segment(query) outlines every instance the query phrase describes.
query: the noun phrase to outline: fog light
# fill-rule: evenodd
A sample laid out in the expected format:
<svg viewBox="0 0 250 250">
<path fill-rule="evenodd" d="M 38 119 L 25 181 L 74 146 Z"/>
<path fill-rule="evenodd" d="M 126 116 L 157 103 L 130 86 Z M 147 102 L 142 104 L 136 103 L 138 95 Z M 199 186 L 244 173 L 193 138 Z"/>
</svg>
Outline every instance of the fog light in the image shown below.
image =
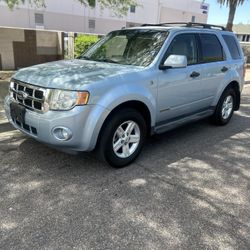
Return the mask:
<svg viewBox="0 0 250 250">
<path fill-rule="evenodd" d="M 54 135 L 57 140 L 66 141 L 72 138 L 72 134 L 71 130 L 65 127 L 57 127 L 52 130 L 52 134 Z"/>
</svg>

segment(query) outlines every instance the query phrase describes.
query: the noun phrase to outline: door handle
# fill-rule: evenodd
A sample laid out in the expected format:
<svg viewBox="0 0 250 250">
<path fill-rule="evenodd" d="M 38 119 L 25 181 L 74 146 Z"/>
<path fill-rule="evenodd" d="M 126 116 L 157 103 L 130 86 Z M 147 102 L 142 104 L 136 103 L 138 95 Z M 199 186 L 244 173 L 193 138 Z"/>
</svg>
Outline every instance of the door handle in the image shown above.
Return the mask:
<svg viewBox="0 0 250 250">
<path fill-rule="evenodd" d="M 228 68 L 224 66 L 221 70 L 223 72 L 229 71 L 228 70 Z"/>
<path fill-rule="evenodd" d="M 195 78 L 200 76 L 200 73 L 195 71 L 191 73 L 190 76 L 190 77 Z"/>
</svg>

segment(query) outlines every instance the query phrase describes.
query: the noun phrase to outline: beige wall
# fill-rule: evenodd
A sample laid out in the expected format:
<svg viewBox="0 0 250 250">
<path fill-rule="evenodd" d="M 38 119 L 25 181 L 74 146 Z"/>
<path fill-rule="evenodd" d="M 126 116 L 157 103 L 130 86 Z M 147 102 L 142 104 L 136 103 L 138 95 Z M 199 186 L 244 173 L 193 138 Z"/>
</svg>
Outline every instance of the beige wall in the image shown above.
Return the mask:
<svg viewBox="0 0 250 250">
<path fill-rule="evenodd" d="M 118 29 L 126 26 L 126 21 L 117 19 L 107 19 L 100 17 L 99 18 L 82 16 L 78 15 L 72 15 L 64 13 L 59 13 L 46 11 L 46 12 L 32 10 L 22 9 L 17 9 L 14 11 L 10 11 L 6 6 L 0 6 L 0 26 L 27 28 L 36 28 L 35 21 L 35 13 L 44 13 L 44 29 L 51 30 L 56 30 L 68 32 L 81 32 L 101 34 L 105 34 L 113 30 Z M 95 19 L 96 24 L 96 28 L 93 30 L 89 29 L 88 25 L 89 19 Z"/>
<path fill-rule="evenodd" d="M 2 64 L 2 68 L 7 70 L 9 69 L 13 69 L 15 66 L 14 58 L 13 45 L 13 41 L 19 41 L 23 42 L 24 40 L 24 31 L 20 29 L 12 29 L 0 28 L 0 52 Z"/>
<path fill-rule="evenodd" d="M 192 16 L 195 16 L 195 22 L 199 22 L 206 23 L 207 21 L 207 15 L 193 12 L 188 12 L 180 10 L 164 7 L 161 9 L 160 16 L 160 22 L 191 22 L 192 18 Z"/>
<path fill-rule="evenodd" d="M 12 11 L 10 11 L 4 2 L 0 0 L 0 26 L 14 27 L 29 28 L 33 29 L 38 28 L 43 28 L 46 30 L 58 30 L 66 32 L 77 32 L 86 33 L 105 34 L 112 30 L 119 29 L 123 27 L 129 26 L 129 24 L 156 23 L 163 22 L 178 22 L 191 21 L 192 16 L 196 16 L 196 22 L 207 22 L 207 14 L 202 14 L 201 1 L 187 0 L 137 0 L 138 4 L 136 7 L 135 13 L 128 12 L 126 16 L 119 17 L 114 14 L 111 9 L 101 7 L 98 1 L 95 8 L 90 8 L 79 3 L 79 1 L 73 0 L 46 0 L 46 8 L 36 8 L 27 1 L 26 0 L 24 5 L 20 4 L 19 8 Z M 40 13 L 44 15 L 44 27 L 36 27 L 35 20 L 35 13 Z M 95 20 L 95 29 L 89 29 L 89 19 Z"/>
<path fill-rule="evenodd" d="M 29 14 L 29 10 L 27 9 L 16 9 L 13 11 L 9 10 L 9 8 L 5 6 L 1 5 L 0 6 L 0 26 L 5 27 L 3 26 L 10 27 L 15 27 L 30 28 L 29 23 L 30 16 Z"/>
<path fill-rule="evenodd" d="M 10 70 L 14 69 L 18 67 L 23 67 L 31 65 L 48 61 L 55 60 L 59 59 L 63 57 L 63 50 L 62 33 L 60 32 L 41 31 L 18 29 L 0 27 L 0 47 L 1 65 L 3 70 Z"/>
</svg>

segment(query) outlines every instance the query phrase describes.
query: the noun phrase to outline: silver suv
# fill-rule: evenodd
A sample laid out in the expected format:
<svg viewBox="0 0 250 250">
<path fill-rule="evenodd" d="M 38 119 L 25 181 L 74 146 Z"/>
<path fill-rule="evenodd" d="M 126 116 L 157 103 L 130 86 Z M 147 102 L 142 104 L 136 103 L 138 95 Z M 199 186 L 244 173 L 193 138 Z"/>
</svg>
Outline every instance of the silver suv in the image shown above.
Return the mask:
<svg viewBox="0 0 250 250">
<path fill-rule="evenodd" d="M 5 100 L 5 110 L 10 123 L 16 128 L 39 141 L 68 152 L 97 150 L 99 156 L 114 167 L 122 167 L 132 162 L 139 154 L 148 135 L 161 133 L 186 123 L 210 116 L 217 125 L 227 125 L 233 114 L 234 110 L 238 110 L 240 106 L 241 92 L 243 88 L 245 66 L 243 53 L 234 34 L 227 31 L 222 27 L 212 25 L 195 23 L 168 23 L 155 25 L 146 24 L 140 27 L 119 30 L 110 33 L 99 41 L 78 59 L 47 63 L 19 70 L 11 80 L 9 94 Z"/>
</svg>

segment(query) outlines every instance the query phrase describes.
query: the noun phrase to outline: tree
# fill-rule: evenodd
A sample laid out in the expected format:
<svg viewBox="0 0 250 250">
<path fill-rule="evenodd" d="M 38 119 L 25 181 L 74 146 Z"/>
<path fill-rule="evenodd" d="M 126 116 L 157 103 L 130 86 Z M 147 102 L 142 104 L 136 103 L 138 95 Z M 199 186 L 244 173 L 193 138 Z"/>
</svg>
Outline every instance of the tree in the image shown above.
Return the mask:
<svg viewBox="0 0 250 250">
<path fill-rule="evenodd" d="M 137 5 L 136 0 L 98 0 L 98 1 L 102 8 L 106 7 L 112 9 L 113 12 L 117 15 L 121 16 L 126 14 L 128 10 L 131 5 Z M 46 7 L 46 0 L 0 0 L 1 1 L 3 1 L 8 5 L 10 9 L 14 9 L 14 8 L 19 6 L 21 4 L 25 4 L 23 3 L 28 2 L 35 5 L 37 7 Z M 96 3 L 96 0 L 78 0 L 81 4 L 88 5 L 91 7 L 94 7 Z"/>
<path fill-rule="evenodd" d="M 234 18 L 235 16 L 236 10 L 238 6 L 243 4 L 246 1 L 244 0 L 217 0 L 219 4 L 223 5 L 227 5 L 225 6 L 229 7 L 229 14 L 227 24 L 227 29 L 231 31 L 232 31 Z"/>
</svg>

